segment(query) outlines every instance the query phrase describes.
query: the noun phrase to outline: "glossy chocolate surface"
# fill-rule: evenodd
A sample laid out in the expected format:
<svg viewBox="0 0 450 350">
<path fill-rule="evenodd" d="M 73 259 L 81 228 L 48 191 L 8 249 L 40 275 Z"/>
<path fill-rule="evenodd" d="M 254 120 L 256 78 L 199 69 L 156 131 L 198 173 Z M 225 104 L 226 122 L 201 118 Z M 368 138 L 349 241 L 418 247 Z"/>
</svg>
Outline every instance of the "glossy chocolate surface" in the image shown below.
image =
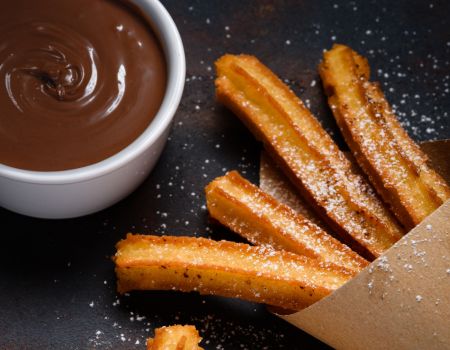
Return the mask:
<svg viewBox="0 0 450 350">
<path fill-rule="evenodd" d="M 0 163 L 22 169 L 48 171 L 72 169 L 95 163 L 115 154 L 135 140 L 147 127 L 159 109 L 166 89 L 166 66 L 163 52 L 150 26 L 136 13 L 119 1 L 97 0 L 17 0 L 0 2 Z"/>
</svg>

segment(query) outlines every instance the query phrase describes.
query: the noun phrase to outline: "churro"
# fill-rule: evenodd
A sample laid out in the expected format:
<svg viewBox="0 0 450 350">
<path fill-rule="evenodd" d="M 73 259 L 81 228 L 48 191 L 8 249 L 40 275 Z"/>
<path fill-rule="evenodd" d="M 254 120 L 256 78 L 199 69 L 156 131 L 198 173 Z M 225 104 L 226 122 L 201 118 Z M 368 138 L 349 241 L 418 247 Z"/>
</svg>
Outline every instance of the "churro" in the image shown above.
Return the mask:
<svg viewBox="0 0 450 350">
<path fill-rule="evenodd" d="M 259 186 L 262 190 L 278 200 L 279 201 L 287 205 L 295 211 L 321 228 L 326 231 L 330 230 L 321 218 L 317 214 L 311 206 L 304 198 L 298 195 L 298 192 L 294 186 L 267 153 L 267 152 L 263 150 L 260 157 Z"/>
<path fill-rule="evenodd" d="M 240 298 L 256 302 L 264 303 L 290 310 L 298 310 L 310 305 L 334 291 L 350 279 L 354 272 L 335 265 L 284 251 L 278 251 L 262 246 L 255 247 L 245 244 L 189 237 L 132 235 L 128 233 L 127 238 L 118 243 L 115 258 L 119 294 L 133 290 L 164 290 L 197 291 L 203 294 L 210 294 Z"/>
<path fill-rule="evenodd" d="M 283 249 L 295 253 L 348 268 L 357 273 L 367 266 L 368 262 L 346 246 L 331 236 L 307 219 L 287 206 L 279 202 L 274 198 L 246 180 L 235 171 L 231 171 L 224 176 L 217 178 L 206 187 L 206 194 L 207 206 L 211 217 L 215 219 L 235 232 L 239 234 L 255 245 L 267 244 L 277 249 Z"/>
<path fill-rule="evenodd" d="M 300 192 L 340 237 L 369 260 L 379 256 L 402 236 L 403 230 L 376 195 L 364 178 L 353 166 L 302 102 L 289 88 L 266 67 L 254 57 L 245 55 L 225 55 L 216 62 L 218 77 L 216 81 L 216 93 L 218 100 L 232 110 L 250 129 L 258 139 L 262 141 L 266 149 L 283 170 Z"/>
<path fill-rule="evenodd" d="M 155 329 L 155 334 L 154 338 L 147 338 L 147 350 L 204 350 L 198 345 L 202 339 L 194 326 L 190 325 L 174 325 L 172 326 L 162 327 Z"/>
<path fill-rule="evenodd" d="M 362 169 L 365 171 L 376 190 L 390 206 L 400 222 L 409 230 L 418 224 L 450 197 L 450 189 L 443 179 L 428 165 L 427 157 L 401 127 L 378 84 L 369 81 L 370 69 L 367 60 L 345 45 L 334 45 L 332 49 L 324 53 L 324 58 L 319 69 L 330 107 L 346 141 Z"/>
</svg>

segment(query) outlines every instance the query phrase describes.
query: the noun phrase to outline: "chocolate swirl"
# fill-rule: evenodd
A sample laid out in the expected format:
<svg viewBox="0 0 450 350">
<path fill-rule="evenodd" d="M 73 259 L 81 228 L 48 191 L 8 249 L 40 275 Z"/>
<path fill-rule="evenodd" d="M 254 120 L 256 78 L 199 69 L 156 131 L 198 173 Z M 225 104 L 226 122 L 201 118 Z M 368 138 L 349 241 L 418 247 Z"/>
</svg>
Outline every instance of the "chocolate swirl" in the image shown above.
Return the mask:
<svg viewBox="0 0 450 350">
<path fill-rule="evenodd" d="M 0 4 L 0 162 L 11 166 L 33 170 L 61 170 L 74 168 L 94 163 L 111 156 L 131 143 L 148 125 L 160 106 L 164 94 L 166 82 L 166 71 L 163 53 L 149 26 L 138 15 L 118 1 L 96 0 L 38 0 L 31 2 L 24 0 L 17 0 Z"/>
<path fill-rule="evenodd" d="M 97 71 L 98 59 L 95 49 L 91 43 L 69 27 L 57 26 L 50 23 L 31 22 L 19 24 L 3 34 L 9 37 L 14 37 L 14 40 L 6 41 L 0 52 L 0 59 L 3 63 L 1 73 L 5 75 L 5 83 L 7 87 L 8 95 L 18 110 L 22 112 L 33 112 L 41 108 L 39 102 L 46 108 L 45 101 L 49 96 L 59 101 L 72 102 L 70 106 L 65 104 L 65 108 L 73 108 L 75 104 L 82 106 L 97 98 L 100 93 L 97 84 Z M 33 38 L 32 42 L 29 38 Z"/>
</svg>

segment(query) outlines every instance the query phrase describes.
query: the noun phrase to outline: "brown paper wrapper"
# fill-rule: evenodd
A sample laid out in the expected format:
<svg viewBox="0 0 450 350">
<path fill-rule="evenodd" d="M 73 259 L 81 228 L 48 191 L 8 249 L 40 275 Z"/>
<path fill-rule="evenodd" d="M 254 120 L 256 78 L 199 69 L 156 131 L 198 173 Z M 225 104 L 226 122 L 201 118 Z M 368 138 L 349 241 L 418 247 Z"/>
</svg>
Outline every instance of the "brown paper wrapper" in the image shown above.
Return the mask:
<svg viewBox="0 0 450 350">
<path fill-rule="evenodd" d="M 282 318 L 337 349 L 450 349 L 450 201 L 447 202 L 406 235 L 390 249 L 357 276 L 329 296 L 305 309 L 290 315 L 278 315 Z M 264 155 L 261 162 L 260 187 L 285 203 L 292 206 L 314 220 L 318 220 L 303 201 L 297 197 L 294 190 L 284 177 Z M 423 143 L 422 147 L 435 167 L 448 182 L 450 178 L 450 140 Z"/>
</svg>

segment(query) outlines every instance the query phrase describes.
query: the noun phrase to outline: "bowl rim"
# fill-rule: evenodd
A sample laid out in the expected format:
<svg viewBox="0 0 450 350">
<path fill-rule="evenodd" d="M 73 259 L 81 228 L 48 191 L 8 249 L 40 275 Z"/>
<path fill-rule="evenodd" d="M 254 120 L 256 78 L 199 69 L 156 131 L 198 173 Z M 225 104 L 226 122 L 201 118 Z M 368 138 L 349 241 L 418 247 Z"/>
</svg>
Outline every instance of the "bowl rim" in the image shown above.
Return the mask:
<svg viewBox="0 0 450 350">
<path fill-rule="evenodd" d="M 185 84 L 186 65 L 184 49 L 180 34 L 171 16 L 162 4 L 156 0 L 131 0 L 140 9 L 144 18 L 148 21 L 158 37 L 163 49 L 166 61 L 168 76 L 165 94 L 160 107 L 154 118 L 140 136 L 119 152 L 99 162 L 78 168 L 58 171 L 35 171 L 16 168 L 0 163 L 0 176 L 16 181 L 30 183 L 54 185 L 88 181 L 119 169 L 136 158 L 157 141 L 170 125 L 180 102 Z"/>
</svg>

